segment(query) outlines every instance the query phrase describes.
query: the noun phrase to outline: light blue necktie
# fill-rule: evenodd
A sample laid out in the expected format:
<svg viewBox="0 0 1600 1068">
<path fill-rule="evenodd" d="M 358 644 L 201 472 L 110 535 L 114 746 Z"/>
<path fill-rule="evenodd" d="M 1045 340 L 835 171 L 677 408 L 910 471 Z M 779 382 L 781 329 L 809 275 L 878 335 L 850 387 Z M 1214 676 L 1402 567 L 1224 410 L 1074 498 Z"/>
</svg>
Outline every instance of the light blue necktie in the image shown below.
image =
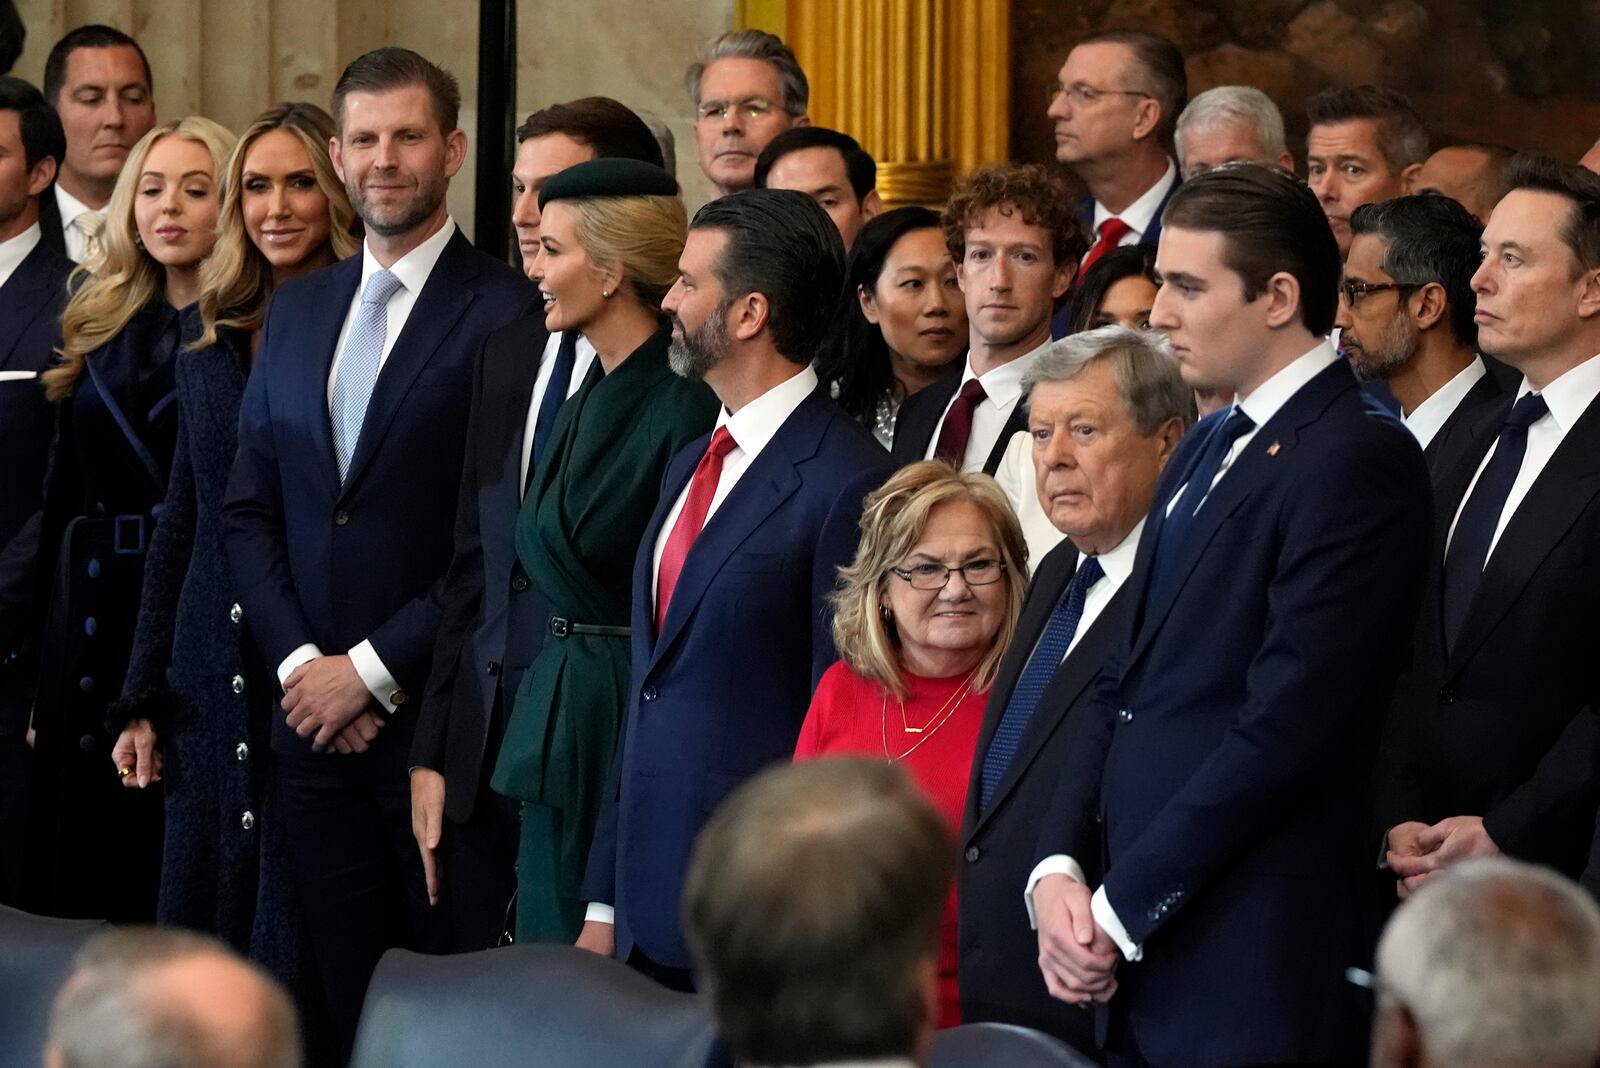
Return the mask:
<svg viewBox="0 0 1600 1068">
<path fill-rule="evenodd" d="M 379 270 L 370 277 L 363 293 L 341 358 L 333 389 L 331 409 L 333 437 L 341 483 L 346 479 L 380 369 L 380 359 L 386 342 L 388 301 L 402 286 L 400 279 L 388 270 Z"/>
</svg>

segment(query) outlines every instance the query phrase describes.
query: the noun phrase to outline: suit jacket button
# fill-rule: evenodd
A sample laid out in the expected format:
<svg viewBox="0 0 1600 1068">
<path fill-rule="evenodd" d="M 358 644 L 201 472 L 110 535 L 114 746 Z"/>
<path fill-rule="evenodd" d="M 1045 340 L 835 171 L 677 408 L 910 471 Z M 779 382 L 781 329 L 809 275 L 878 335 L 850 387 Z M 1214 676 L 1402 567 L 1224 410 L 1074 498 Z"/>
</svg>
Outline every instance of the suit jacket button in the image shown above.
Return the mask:
<svg viewBox="0 0 1600 1068">
<path fill-rule="evenodd" d="M 1449 686 L 1445 686 L 1440 688 L 1437 694 L 1438 702 L 1443 705 L 1447 705 L 1453 703 L 1455 695 L 1453 689 Z"/>
<path fill-rule="evenodd" d="M 229 618 L 231 622 L 238 624 L 242 622 L 243 616 L 241 604 L 235 603 L 230 607 L 229 614 Z"/>
<path fill-rule="evenodd" d="M 335 513 L 334 521 L 337 526 L 345 526 L 349 521 L 349 516 L 346 511 L 341 510 Z"/>
<path fill-rule="evenodd" d="M 964 856 L 967 863 L 975 863 L 980 859 L 981 853 L 980 849 L 974 845 L 966 849 Z"/>
<path fill-rule="evenodd" d="M 1134 717 L 1132 711 L 1128 709 L 1123 709 L 1118 712 L 1118 721 L 1124 724 L 1131 723 Z"/>
<path fill-rule="evenodd" d="M 255 825 L 255 818 L 252 812 L 247 810 L 242 814 L 240 823 L 242 828 L 247 831 L 252 830 Z"/>
<path fill-rule="evenodd" d="M 519 593 L 527 590 L 530 584 L 529 579 L 523 575 L 517 575 L 512 579 L 511 586 L 512 590 Z"/>
<path fill-rule="evenodd" d="M 491 676 L 498 676 L 501 671 L 501 665 L 499 661 L 489 660 L 486 666 L 486 672 Z"/>
<path fill-rule="evenodd" d="M 658 695 L 657 689 L 653 686 L 648 686 L 642 692 L 641 696 L 644 701 L 648 702 L 652 702 L 656 700 Z"/>
<path fill-rule="evenodd" d="M 247 760 L 249 753 L 249 748 L 247 743 L 241 742 L 236 747 L 235 754 L 238 761 L 242 762 Z"/>
<path fill-rule="evenodd" d="M 233 693 L 238 694 L 243 694 L 245 687 L 245 681 L 241 675 L 234 675 L 231 681 L 231 688 Z"/>
</svg>

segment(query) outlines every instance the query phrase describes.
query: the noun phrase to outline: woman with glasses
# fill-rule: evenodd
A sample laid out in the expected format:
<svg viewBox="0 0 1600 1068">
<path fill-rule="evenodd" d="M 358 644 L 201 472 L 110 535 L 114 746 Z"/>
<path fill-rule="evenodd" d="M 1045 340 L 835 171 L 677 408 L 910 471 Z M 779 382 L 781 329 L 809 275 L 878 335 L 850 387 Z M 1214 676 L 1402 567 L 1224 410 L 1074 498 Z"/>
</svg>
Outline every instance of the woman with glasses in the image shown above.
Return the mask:
<svg viewBox="0 0 1600 1068">
<path fill-rule="evenodd" d="M 1013 634 L 1027 584 L 1026 549 L 1018 522 L 992 479 L 982 474 L 960 474 L 941 461 L 924 461 L 904 467 L 866 500 L 861 521 L 861 539 L 855 561 L 843 570 L 835 598 L 834 639 L 841 658 L 821 679 L 799 737 L 795 760 L 842 754 L 865 754 L 903 765 L 956 829 L 960 825 L 986 697 Z M 940 1027 L 960 1023 L 956 981 L 956 910 L 953 890 L 943 924 L 940 963 Z"/>
</svg>

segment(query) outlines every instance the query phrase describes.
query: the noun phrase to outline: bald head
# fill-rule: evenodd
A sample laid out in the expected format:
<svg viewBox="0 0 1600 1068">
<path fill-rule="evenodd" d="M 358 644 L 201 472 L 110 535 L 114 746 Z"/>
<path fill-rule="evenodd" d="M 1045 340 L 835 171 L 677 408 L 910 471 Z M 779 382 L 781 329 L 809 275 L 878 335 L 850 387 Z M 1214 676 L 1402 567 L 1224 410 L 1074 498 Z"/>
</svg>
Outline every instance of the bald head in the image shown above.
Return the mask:
<svg viewBox="0 0 1600 1068">
<path fill-rule="evenodd" d="M 1413 183 L 1414 192 L 1436 192 L 1456 200 L 1482 223 L 1486 223 L 1494 207 L 1509 190 L 1508 166 L 1514 154 L 1513 150 L 1502 146 L 1484 144 L 1467 144 L 1444 147 L 1435 152 L 1426 160 Z"/>
</svg>

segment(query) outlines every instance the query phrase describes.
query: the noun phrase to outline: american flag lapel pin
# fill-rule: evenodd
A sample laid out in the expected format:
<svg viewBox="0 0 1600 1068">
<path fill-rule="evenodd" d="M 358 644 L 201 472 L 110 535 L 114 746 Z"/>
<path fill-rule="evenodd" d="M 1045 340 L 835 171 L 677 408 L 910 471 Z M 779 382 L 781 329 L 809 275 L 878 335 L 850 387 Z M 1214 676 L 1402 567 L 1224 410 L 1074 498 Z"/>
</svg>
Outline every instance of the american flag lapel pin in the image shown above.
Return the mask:
<svg viewBox="0 0 1600 1068">
<path fill-rule="evenodd" d="M 1269 457 L 1275 457 L 1280 450 L 1280 443 L 1275 441 L 1267 448 L 1266 452 Z"/>
</svg>

